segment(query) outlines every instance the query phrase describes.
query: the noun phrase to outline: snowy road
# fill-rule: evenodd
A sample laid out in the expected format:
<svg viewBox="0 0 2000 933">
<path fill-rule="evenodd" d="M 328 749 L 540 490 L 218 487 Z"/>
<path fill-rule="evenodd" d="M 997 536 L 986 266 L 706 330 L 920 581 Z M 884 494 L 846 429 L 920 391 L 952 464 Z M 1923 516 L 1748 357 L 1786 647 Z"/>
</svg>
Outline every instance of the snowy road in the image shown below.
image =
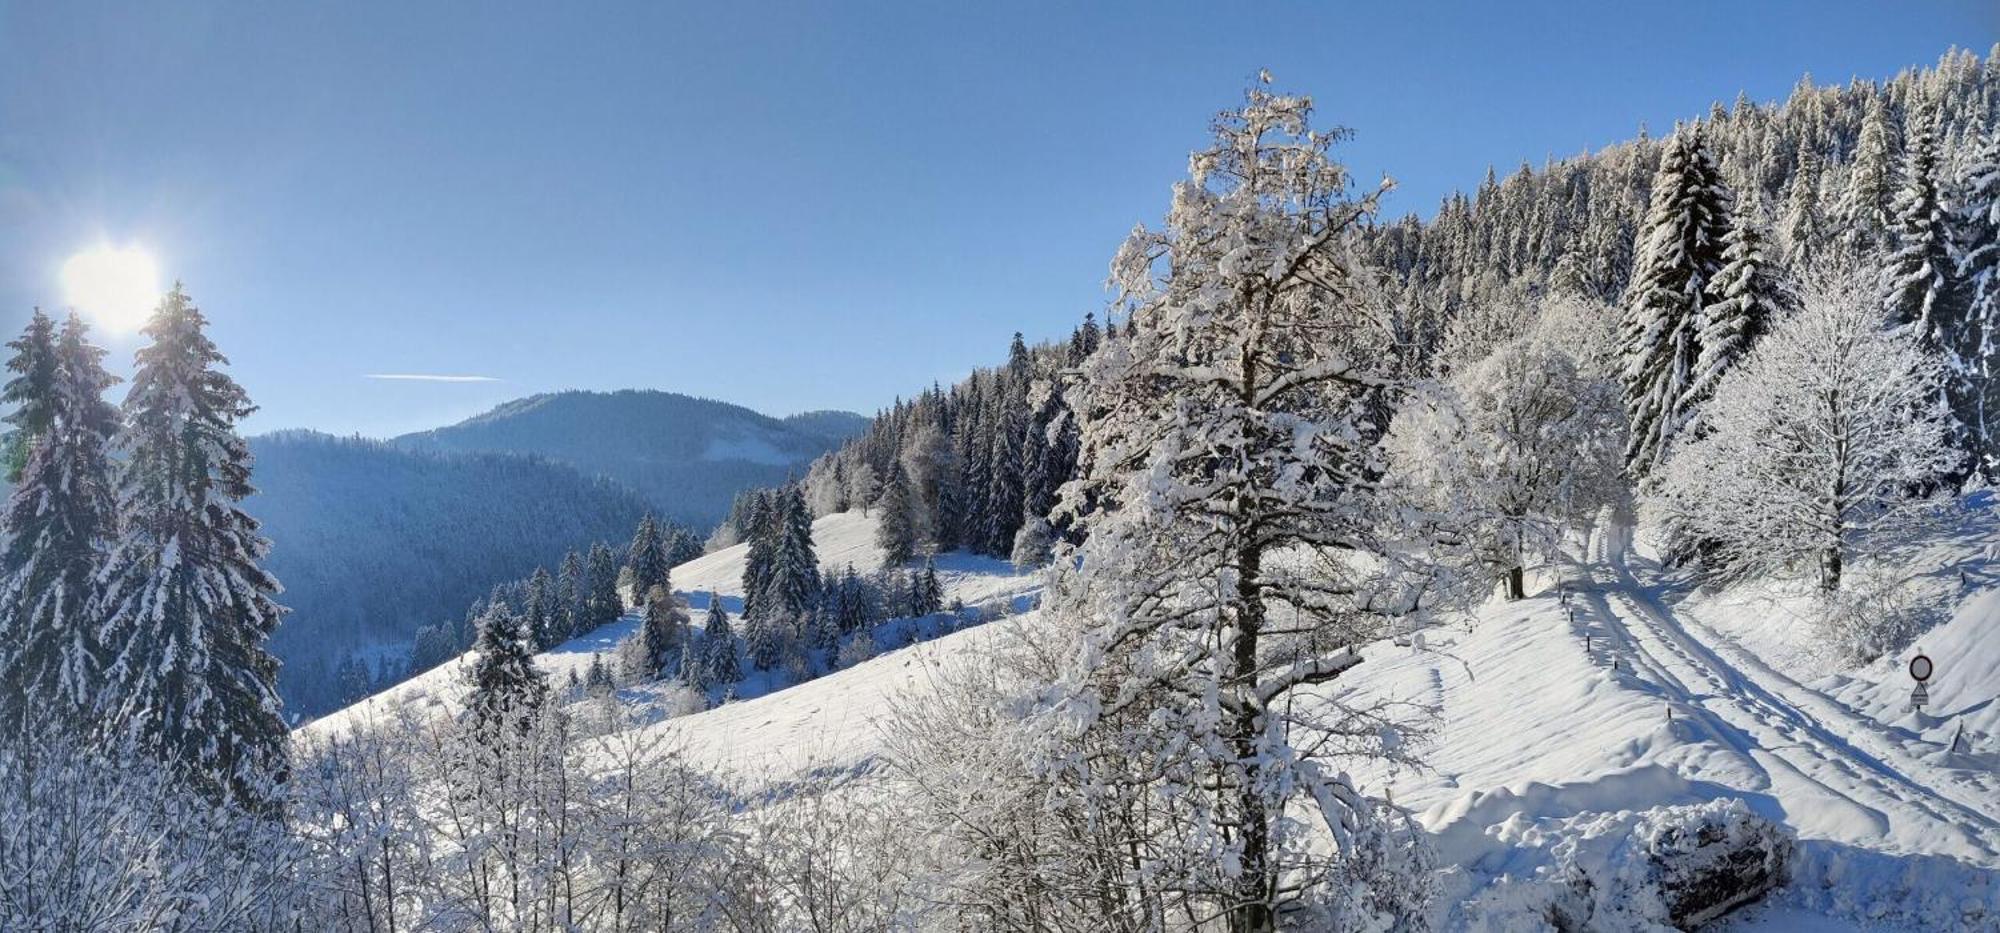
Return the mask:
<svg viewBox="0 0 2000 933">
<path fill-rule="evenodd" d="M 1631 687 L 1658 695 L 1681 720 L 1724 751 L 1681 763 L 1691 777 L 1707 777 L 1764 795 L 1751 801 L 1811 837 L 1846 840 L 1871 839 L 1883 851 L 1945 855 L 2000 868 L 2000 795 L 1991 779 L 1922 761 L 1925 742 L 1901 738 L 1819 692 L 1786 677 L 1697 623 L 1680 617 L 1661 600 L 1661 587 L 1645 577 L 1657 568 L 1632 552 L 1630 528 L 1609 525 L 1594 536 L 1588 565 L 1576 567 L 1578 625 L 1600 638 L 1599 662 L 1616 663 Z"/>
</svg>

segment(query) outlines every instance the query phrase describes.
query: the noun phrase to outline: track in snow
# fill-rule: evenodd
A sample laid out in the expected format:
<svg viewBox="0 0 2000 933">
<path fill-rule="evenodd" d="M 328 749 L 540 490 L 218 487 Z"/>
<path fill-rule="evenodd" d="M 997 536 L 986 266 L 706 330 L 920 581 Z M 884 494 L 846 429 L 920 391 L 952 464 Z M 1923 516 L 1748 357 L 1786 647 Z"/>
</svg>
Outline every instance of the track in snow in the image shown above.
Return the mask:
<svg viewBox="0 0 2000 933">
<path fill-rule="evenodd" d="M 1582 568 L 1581 610 L 1600 626 L 1610 644 L 1604 647 L 1640 684 L 1660 694 L 1680 718 L 1688 719 L 1731 754 L 1732 764 L 1764 779 L 1767 790 L 1789 822 L 1807 835 L 1851 841 L 1872 837 L 1872 847 L 1952 856 L 2000 867 L 2000 820 L 1975 788 L 1929 783 L 1924 777 L 1935 772 L 1867 721 L 1733 648 L 1719 650 L 1691 632 L 1634 573 L 1629 562 L 1630 527 L 1612 526 L 1593 536 L 1590 566 Z"/>
</svg>

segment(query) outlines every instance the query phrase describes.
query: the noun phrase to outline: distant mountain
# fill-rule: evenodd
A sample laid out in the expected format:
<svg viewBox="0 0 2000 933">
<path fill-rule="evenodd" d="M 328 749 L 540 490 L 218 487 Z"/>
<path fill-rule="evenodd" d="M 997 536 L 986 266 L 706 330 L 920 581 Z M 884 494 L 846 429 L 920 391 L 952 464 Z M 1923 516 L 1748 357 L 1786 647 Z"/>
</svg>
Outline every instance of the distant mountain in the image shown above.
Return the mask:
<svg viewBox="0 0 2000 933">
<path fill-rule="evenodd" d="M 625 390 L 611 393 L 575 391 L 538 395 L 510 402 L 459 424 L 395 438 L 392 444 L 404 450 L 442 452 L 500 452 L 536 455 L 621 482 L 647 497 L 666 517 L 697 527 L 711 526 L 723 519 L 735 494 L 745 488 L 775 484 L 803 473 L 812 460 L 863 430 L 869 419 L 849 412 L 819 411 L 779 419 L 732 404 L 660 391 Z"/>
<path fill-rule="evenodd" d="M 256 458 L 253 481 L 260 491 L 244 504 L 274 544 L 267 566 L 286 587 L 279 601 L 291 609 L 271 643 L 284 663 L 279 683 L 290 710 L 309 714 L 337 706 L 332 668 L 350 654 L 385 656 L 400 664 L 418 626 L 462 618 L 469 604 L 497 583 L 522 577 L 538 566 L 554 567 L 566 550 L 604 540 L 621 546 L 651 503 L 620 484 L 539 458 L 507 454 L 455 454 L 406 450 L 378 441 L 291 430 L 249 439 Z"/>
</svg>

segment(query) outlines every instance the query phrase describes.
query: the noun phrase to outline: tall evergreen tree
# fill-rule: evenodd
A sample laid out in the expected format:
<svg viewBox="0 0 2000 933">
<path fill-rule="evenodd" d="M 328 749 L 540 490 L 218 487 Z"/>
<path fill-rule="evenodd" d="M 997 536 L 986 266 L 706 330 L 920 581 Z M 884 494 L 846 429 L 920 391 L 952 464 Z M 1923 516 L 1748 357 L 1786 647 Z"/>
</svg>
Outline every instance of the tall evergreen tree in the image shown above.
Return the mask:
<svg viewBox="0 0 2000 933">
<path fill-rule="evenodd" d="M 1893 145 L 1888 114 L 1883 98 L 1879 95 L 1870 98 L 1862 123 L 1841 208 L 1841 218 L 1845 223 L 1844 238 L 1851 247 L 1863 252 L 1871 251 L 1880 247 L 1890 223 L 1890 199 L 1895 186 Z"/>
<path fill-rule="evenodd" d="M 108 710 L 131 735 L 184 767 L 203 786 L 249 798 L 256 771 L 284 766 L 287 741 L 275 685 L 278 663 L 264 646 L 284 611 L 271 599 L 281 585 L 258 564 L 270 550 L 257 522 L 236 505 L 252 493 L 250 453 L 233 426 L 254 410 L 243 389 L 218 368 L 227 362 L 204 332 L 205 318 L 176 283 L 143 330 L 152 343 L 139 350 L 119 445 L 125 455 L 118 491 L 122 532 L 101 575 L 100 609 L 103 641 L 113 653 L 106 673 Z"/>
<path fill-rule="evenodd" d="M 749 503 L 742 530 L 748 547 L 742 582 L 744 597 L 743 615 L 746 619 L 761 617 L 761 602 L 770 585 L 774 562 L 775 528 L 779 520 L 771 493 L 767 490 L 755 490 Z"/>
<path fill-rule="evenodd" d="M 718 685 L 734 684 L 743 677 L 734 631 L 718 594 L 711 592 L 709 596 L 709 608 L 704 625 L 703 645 L 707 675 L 710 683 Z"/>
<path fill-rule="evenodd" d="M 1642 478 L 1664 460 L 1671 442 L 1689 414 L 1684 409 L 1699 358 L 1700 309 L 1709 286 L 1723 267 L 1730 198 L 1710 157 L 1699 125 L 1688 126 L 1676 133 L 1663 154 L 1654 183 L 1651 205 L 1641 235 L 1639 254 L 1620 336 L 1624 361 L 1623 384 L 1632 430 L 1626 453 L 1628 471 Z"/>
<path fill-rule="evenodd" d="M 1958 322 L 1950 312 L 1952 264 L 1945 211 L 1940 192 L 1935 135 L 1929 127 L 1920 127 L 1910 139 L 1901 184 L 1894 202 L 1890 248 L 1881 276 L 1883 303 L 1891 324 L 1911 328 L 1922 347 L 1941 352 L 1952 345 L 1951 336 Z"/>
<path fill-rule="evenodd" d="M 653 516 L 649 513 L 642 518 L 629 547 L 626 565 L 632 571 L 632 584 L 635 597 L 643 597 L 655 588 L 668 586 L 670 567 L 662 533 Z"/>
<path fill-rule="evenodd" d="M 759 604 L 757 619 L 788 619 L 795 623 L 804 619 L 817 599 L 819 589 L 818 564 L 812 536 L 812 517 L 800 488 L 795 484 L 772 494 L 773 514 L 763 532 L 770 537 L 770 569 Z"/>
<path fill-rule="evenodd" d="M 6 367 L 12 375 L 0 392 L 0 401 L 14 405 L 14 409 L 4 420 L 12 426 L 6 449 L 6 477 L 8 482 L 18 484 L 34 440 L 47 431 L 52 421 L 56 394 L 57 360 L 54 323 L 40 308 L 36 308 L 21 336 L 6 344 L 14 352 Z"/>
<path fill-rule="evenodd" d="M 1763 238 L 1751 209 L 1739 204 L 1725 239 L 1722 268 L 1709 284 L 1707 299 L 1700 312 L 1700 326 L 1696 338 L 1698 356 L 1687 396 L 1681 401 L 1683 411 L 1693 412 L 1711 397 L 1717 384 L 1776 321 L 1786 301 L 1783 288 L 1766 259 Z"/>
<path fill-rule="evenodd" d="M 537 567 L 529 579 L 524 591 L 522 612 L 527 629 L 538 648 L 546 649 L 562 642 L 568 637 L 567 629 L 562 626 L 556 603 L 556 586 L 553 578 L 545 568 Z"/>
<path fill-rule="evenodd" d="M 663 586 L 656 585 L 646 594 L 645 613 L 641 630 L 645 660 L 650 673 L 657 676 L 667 672 L 670 664 L 677 656 L 686 638 L 688 620 L 671 595 Z"/>
<path fill-rule="evenodd" d="M 1809 150 L 1801 150 L 1790 181 L 1785 190 L 1779 234 L 1783 249 L 1782 257 L 1783 263 L 1796 272 L 1807 268 L 1824 237 L 1819 188 L 1820 163 Z"/>
<path fill-rule="evenodd" d="M 1957 199 L 1959 205 L 1953 216 L 1953 274 L 1963 292 L 1963 326 L 1953 349 L 1960 360 L 1971 363 L 1968 372 L 1974 383 L 1973 410 L 1963 415 L 1978 455 L 1978 467 L 1989 482 L 2000 481 L 2000 129 L 1985 136 L 1965 168 Z"/>
<path fill-rule="evenodd" d="M 899 464 L 892 467 L 878 503 L 879 519 L 876 541 L 883 551 L 886 564 L 899 566 L 911 560 L 915 553 L 916 539 L 912 510 L 911 492 L 906 474 Z"/>
<path fill-rule="evenodd" d="M 559 629 L 568 638 L 582 631 L 583 607 L 588 590 L 583 559 L 579 553 L 572 549 L 565 554 L 557 572 L 553 612 L 556 617 L 553 627 Z"/>
<path fill-rule="evenodd" d="M 618 591 L 619 564 L 613 551 L 606 545 L 599 543 L 592 546 L 585 561 L 584 577 L 586 585 L 584 623 L 578 634 L 594 630 L 619 618 L 623 613 L 623 604 Z"/>
<path fill-rule="evenodd" d="M 105 656 L 93 612 L 95 581 L 117 523 L 108 449 L 118 426 L 118 411 L 103 399 L 103 392 L 117 381 L 102 369 L 103 350 L 88 342 L 86 325 L 72 312 L 54 350 L 59 360 L 47 398 L 32 397 L 21 376 L 8 389 L 22 388 L 16 404 L 45 412 L 5 515 L 6 544 L 0 555 L 0 725 L 12 731 L 33 717 L 79 727 L 93 704 Z"/>
<path fill-rule="evenodd" d="M 534 663 L 534 649 L 523 619 L 503 604 L 494 603 L 480 621 L 474 664 L 470 675 L 473 689 L 467 708 L 481 734 L 490 741 L 498 737 L 500 726 L 510 721 L 522 723 L 525 715 L 540 707 L 547 698 L 548 688 L 545 676 Z"/>
</svg>

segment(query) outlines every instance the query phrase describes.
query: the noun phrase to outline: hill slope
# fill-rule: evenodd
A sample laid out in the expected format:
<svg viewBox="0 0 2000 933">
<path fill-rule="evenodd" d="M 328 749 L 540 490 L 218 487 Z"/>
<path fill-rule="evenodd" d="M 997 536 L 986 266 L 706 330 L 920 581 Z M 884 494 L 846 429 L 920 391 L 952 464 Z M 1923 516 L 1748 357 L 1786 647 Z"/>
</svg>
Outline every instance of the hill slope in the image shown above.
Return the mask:
<svg viewBox="0 0 2000 933">
<path fill-rule="evenodd" d="M 630 490 L 563 465 L 526 457 L 494 454 L 450 455 L 404 451 L 383 443 L 304 432 L 284 432 L 251 438 L 258 493 L 245 504 L 275 544 L 267 566 L 287 588 L 279 600 L 291 610 L 271 642 L 282 661 L 280 685 L 290 711 L 312 715 L 334 703 L 331 666 L 350 653 L 387 653 L 400 663 L 416 627 L 457 618 L 494 584 L 556 562 L 570 547 L 626 539 L 649 504 Z"/>
<path fill-rule="evenodd" d="M 846 412 L 810 412 L 781 420 L 739 406 L 667 392 L 626 390 L 610 393 L 573 391 L 533 396 L 507 403 L 459 424 L 398 437 L 391 443 L 405 450 L 452 452 L 504 452 L 536 455 L 621 482 L 647 497 L 665 516 L 700 528 L 722 520 L 735 493 L 748 487 L 773 485 L 804 472 L 808 463 L 867 425 L 864 417 Z"/>
</svg>

